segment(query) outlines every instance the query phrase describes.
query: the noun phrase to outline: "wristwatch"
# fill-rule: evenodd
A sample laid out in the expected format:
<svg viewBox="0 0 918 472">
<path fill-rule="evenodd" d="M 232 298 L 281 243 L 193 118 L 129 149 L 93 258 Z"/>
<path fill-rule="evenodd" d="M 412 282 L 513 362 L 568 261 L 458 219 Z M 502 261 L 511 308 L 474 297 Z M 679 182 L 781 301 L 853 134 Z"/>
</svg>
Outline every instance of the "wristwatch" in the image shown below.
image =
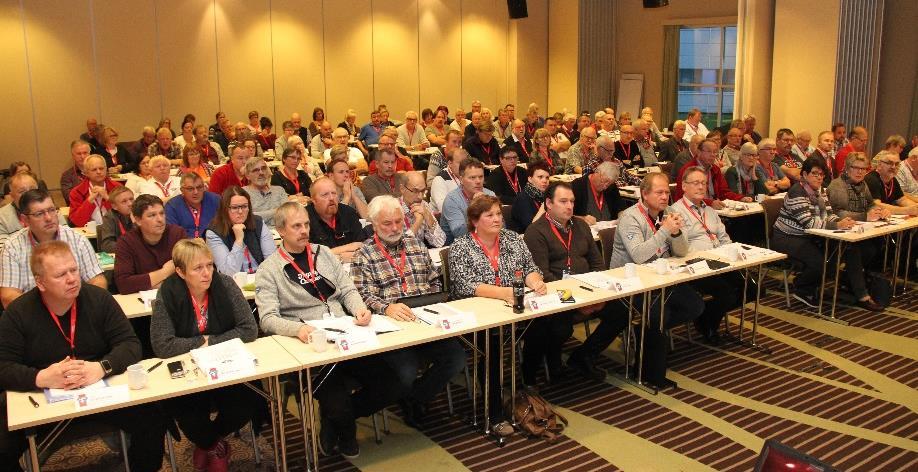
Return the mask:
<svg viewBox="0 0 918 472">
<path fill-rule="evenodd" d="M 111 374 L 113 369 L 112 368 L 110 363 L 108 359 L 104 359 L 100 361 L 100 365 L 102 366 L 104 372 L 104 376 L 107 376 Z"/>
</svg>

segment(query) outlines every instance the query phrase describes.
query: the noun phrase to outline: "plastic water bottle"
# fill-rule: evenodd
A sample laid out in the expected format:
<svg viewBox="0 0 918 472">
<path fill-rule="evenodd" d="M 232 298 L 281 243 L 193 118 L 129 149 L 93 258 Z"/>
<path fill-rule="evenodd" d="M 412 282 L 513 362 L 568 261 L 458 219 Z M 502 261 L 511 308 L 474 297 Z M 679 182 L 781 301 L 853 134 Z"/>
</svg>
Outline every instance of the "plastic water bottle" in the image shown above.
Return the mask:
<svg viewBox="0 0 918 472">
<path fill-rule="evenodd" d="M 525 287 L 521 271 L 517 270 L 515 273 L 512 286 L 514 295 L 513 312 L 517 314 L 523 313 L 524 309 L 524 305 Z"/>
</svg>

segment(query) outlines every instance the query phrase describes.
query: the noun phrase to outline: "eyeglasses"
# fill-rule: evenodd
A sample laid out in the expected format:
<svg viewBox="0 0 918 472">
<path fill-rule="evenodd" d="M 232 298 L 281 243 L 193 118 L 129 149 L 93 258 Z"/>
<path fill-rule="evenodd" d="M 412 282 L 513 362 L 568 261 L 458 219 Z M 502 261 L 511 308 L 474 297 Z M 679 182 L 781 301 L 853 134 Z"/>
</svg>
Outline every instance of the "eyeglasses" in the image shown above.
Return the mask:
<svg viewBox="0 0 918 472">
<path fill-rule="evenodd" d="M 27 213 L 28 216 L 30 216 L 41 219 L 48 215 L 52 216 L 57 215 L 59 211 L 57 207 L 54 207 L 43 210 L 35 211 L 36 212 Z"/>
<path fill-rule="evenodd" d="M 824 178 L 825 176 L 825 174 L 821 172 L 811 172 L 808 174 L 807 175 L 814 178 Z"/>
<path fill-rule="evenodd" d="M 608 152 L 613 153 L 614 153 L 614 147 L 612 148 L 611 149 L 604 146 L 598 146 L 599 149 L 602 149 Z"/>
<path fill-rule="evenodd" d="M 683 186 L 688 185 L 699 186 L 704 185 L 708 182 L 704 180 L 695 180 L 693 181 L 687 181 L 683 182 Z"/>
<path fill-rule="evenodd" d="M 866 172 L 868 169 L 868 167 L 854 166 L 850 166 L 849 168 L 850 170 L 854 170 L 862 172 Z"/>
<path fill-rule="evenodd" d="M 775 150 L 775 148 L 770 148 L 760 147 L 759 149 L 760 153 L 762 151 L 770 152 L 774 152 Z"/>
<path fill-rule="evenodd" d="M 894 168 L 898 168 L 901 164 L 901 162 L 892 162 L 884 160 L 880 160 L 877 162 L 885 164 Z"/>
<path fill-rule="evenodd" d="M 181 187 L 181 191 L 192 192 L 201 191 L 205 190 L 206 187 L 202 185 L 197 185 L 199 186 L 187 186 Z"/>
<path fill-rule="evenodd" d="M 248 204 L 244 204 L 242 205 L 235 205 L 229 206 L 229 210 L 232 211 L 239 212 L 246 211 L 250 208 Z"/>
<path fill-rule="evenodd" d="M 409 186 L 404 186 L 404 189 L 413 194 L 419 194 L 425 191 L 427 189 L 425 188 L 418 188 L 418 189 L 407 187 Z"/>
<path fill-rule="evenodd" d="M 267 166 L 263 166 L 259 167 L 256 167 L 256 168 L 251 171 L 253 172 L 267 172 L 268 169 Z"/>
</svg>

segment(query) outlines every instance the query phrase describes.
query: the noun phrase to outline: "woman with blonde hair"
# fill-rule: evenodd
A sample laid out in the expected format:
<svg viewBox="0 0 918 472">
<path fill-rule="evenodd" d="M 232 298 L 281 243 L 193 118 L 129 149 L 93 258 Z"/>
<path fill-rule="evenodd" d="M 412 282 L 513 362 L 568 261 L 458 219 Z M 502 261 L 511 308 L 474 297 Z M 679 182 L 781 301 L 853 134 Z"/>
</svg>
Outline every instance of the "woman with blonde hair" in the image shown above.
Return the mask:
<svg viewBox="0 0 918 472">
<path fill-rule="evenodd" d="M 194 349 L 213 345 L 238 338 L 244 342 L 252 342 L 257 339 L 258 329 L 248 303 L 232 278 L 214 270 L 214 256 L 202 239 L 186 239 L 176 243 L 172 251 L 175 273 L 163 281 L 153 305 L 150 332 L 151 340 L 156 357 L 169 358 L 187 353 Z M 229 445 L 225 438 L 252 420 L 260 402 L 265 401 L 255 392 L 242 383 L 165 400 L 165 407 L 194 446 L 192 459 L 194 471 L 227 470 L 230 454 Z M 217 411 L 212 419 L 212 411 Z"/>
</svg>

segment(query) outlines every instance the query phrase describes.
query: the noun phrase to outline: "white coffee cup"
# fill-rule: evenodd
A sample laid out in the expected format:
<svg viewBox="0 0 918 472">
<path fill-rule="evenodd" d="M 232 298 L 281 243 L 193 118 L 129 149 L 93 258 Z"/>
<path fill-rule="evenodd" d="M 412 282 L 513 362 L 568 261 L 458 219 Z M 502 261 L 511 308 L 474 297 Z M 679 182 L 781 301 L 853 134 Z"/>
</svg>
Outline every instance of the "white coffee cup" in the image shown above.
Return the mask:
<svg viewBox="0 0 918 472">
<path fill-rule="evenodd" d="M 663 258 L 658 258 L 654 263 L 654 267 L 658 275 L 667 275 L 669 272 L 669 265 L 667 260 Z"/>
<path fill-rule="evenodd" d="M 761 203 L 765 200 L 766 196 L 765 194 L 757 194 L 755 197 L 755 201 L 759 203 Z"/>
<path fill-rule="evenodd" d="M 634 277 L 636 277 L 636 264 L 632 263 L 626 263 L 624 267 L 625 277 L 629 278 Z"/>
<path fill-rule="evenodd" d="M 328 349 L 327 340 L 327 335 L 325 331 L 320 329 L 316 329 L 311 332 L 308 337 L 308 342 L 315 352 L 323 352 Z"/>
<path fill-rule="evenodd" d="M 140 363 L 128 366 L 127 370 L 128 384 L 130 389 L 137 390 L 145 388 L 148 382 L 148 374 L 146 368 Z"/>
</svg>

